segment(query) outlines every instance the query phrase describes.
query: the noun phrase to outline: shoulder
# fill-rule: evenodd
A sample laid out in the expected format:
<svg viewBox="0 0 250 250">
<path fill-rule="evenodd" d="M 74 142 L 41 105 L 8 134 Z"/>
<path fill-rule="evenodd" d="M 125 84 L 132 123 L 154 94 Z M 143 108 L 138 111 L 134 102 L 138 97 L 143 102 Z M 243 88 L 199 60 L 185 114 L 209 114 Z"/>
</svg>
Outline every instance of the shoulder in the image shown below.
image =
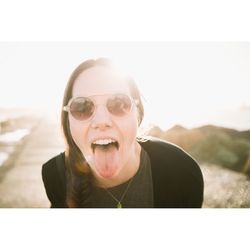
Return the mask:
<svg viewBox="0 0 250 250">
<path fill-rule="evenodd" d="M 169 172 L 170 171 L 174 173 L 186 174 L 192 175 L 200 180 L 202 177 L 201 171 L 198 164 L 194 158 L 184 150 L 178 146 L 172 143 L 153 137 L 148 137 L 144 142 L 139 142 L 143 148 L 148 154 L 151 160 L 153 167 L 163 171 Z"/>
<path fill-rule="evenodd" d="M 53 157 L 46 162 L 42 165 L 42 178 L 45 185 L 49 185 L 55 181 L 60 175 L 60 172 L 63 172 L 65 168 L 64 159 L 64 153 L 61 153 Z M 60 166 L 60 170 L 59 168 Z"/>
<path fill-rule="evenodd" d="M 47 169 L 53 167 L 56 163 L 56 157 L 57 157 L 61 154 L 59 154 L 55 156 L 50 159 L 42 165 L 43 170 L 44 169 Z"/>
<path fill-rule="evenodd" d="M 42 165 L 42 177 L 47 196 L 51 203 L 51 207 L 63 207 L 65 206 L 64 202 L 65 198 L 65 179 L 64 174 L 65 166 L 63 162 L 64 158 L 64 153 L 62 153 L 57 155 L 50 159 Z M 60 159 L 63 161 L 58 161 Z"/>
<path fill-rule="evenodd" d="M 42 165 L 42 174 L 45 175 L 51 173 L 53 173 L 55 171 L 56 165 L 56 160 L 59 156 L 60 157 L 61 154 L 59 154 L 55 156 L 50 159 Z"/>
<path fill-rule="evenodd" d="M 144 150 L 146 150 L 150 157 L 165 158 L 169 160 L 176 161 L 189 160 L 193 161 L 194 160 L 188 153 L 178 146 L 174 144 L 164 140 L 153 137 L 148 137 L 145 141 L 141 142 L 140 143 Z"/>
<path fill-rule="evenodd" d="M 181 148 L 174 144 L 154 137 L 149 137 L 148 139 L 140 143 L 142 147 L 148 154 L 151 162 L 151 166 L 154 188 L 155 202 L 156 207 L 202 207 L 203 193 L 204 186 L 202 173 L 198 164 L 191 155 L 190 155 Z"/>
</svg>

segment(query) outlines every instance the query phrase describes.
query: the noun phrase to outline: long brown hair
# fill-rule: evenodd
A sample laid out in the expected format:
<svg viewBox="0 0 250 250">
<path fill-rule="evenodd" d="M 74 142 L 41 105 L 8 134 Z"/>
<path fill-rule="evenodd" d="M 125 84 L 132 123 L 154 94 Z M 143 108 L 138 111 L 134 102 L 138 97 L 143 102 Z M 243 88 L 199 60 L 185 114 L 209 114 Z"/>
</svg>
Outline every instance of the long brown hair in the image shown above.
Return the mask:
<svg viewBox="0 0 250 250">
<path fill-rule="evenodd" d="M 83 155 L 71 136 L 69 124 L 68 113 L 62 110 L 61 113 L 61 123 L 65 140 L 66 146 L 65 157 L 65 161 L 67 169 L 67 190 L 66 205 L 69 207 L 82 207 L 86 206 L 85 202 L 88 195 L 90 191 L 91 185 L 91 176 L 90 168 L 85 159 Z M 65 89 L 62 107 L 68 104 L 69 101 L 72 96 L 72 91 L 74 83 L 77 78 L 81 73 L 90 68 L 96 66 L 103 66 L 111 68 L 112 67 L 112 63 L 109 59 L 105 58 L 100 58 L 95 60 L 93 59 L 85 61 L 78 66 L 73 72 L 70 77 Z M 132 78 L 127 77 L 126 79 L 128 84 L 131 95 L 133 99 L 138 100 L 137 108 L 138 110 L 138 115 L 139 125 L 142 121 L 144 116 L 144 110 L 141 98 L 140 93 L 136 85 Z"/>
</svg>

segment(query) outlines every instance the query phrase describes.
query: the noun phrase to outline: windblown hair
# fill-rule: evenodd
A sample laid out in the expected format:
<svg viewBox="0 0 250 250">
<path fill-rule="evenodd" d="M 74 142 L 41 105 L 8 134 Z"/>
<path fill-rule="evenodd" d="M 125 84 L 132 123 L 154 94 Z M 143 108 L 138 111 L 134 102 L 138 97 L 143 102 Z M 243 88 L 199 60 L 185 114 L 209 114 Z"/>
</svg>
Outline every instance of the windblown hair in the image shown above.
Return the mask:
<svg viewBox="0 0 250 250">
<path fill-rule="evenodd" d="M 88 164 L 83 155 L 71 136 L 69 124 L 68 113 L 62 110 L 61 115 L 61 123 L 66 143 L 65 160 L 67 170 L 66 172 L 67 177 L 67 186 L 66 203 L 68 207 L 87 207 L 86 201 L 91 189 L 92 181 L 92 175 Z M 105 58 L 101 58 L 94 60 L 88 60 L 80 64 L 73 72 L 70 77 L 65 89 L 62 107 L 67 105 L 72 96 L 72 91 L 74 83 L 77 78 L 81 73 L 90 68 L 96 66 L 102 66 L 112 68 L 112 64 L 110 60 Z M 138 110 L 138 115 L 139 125 L 142 121 L 144 116 L 144 110 L 141 98 L 140 93 L 135 83 L 131 78 L 127 77 L 126 79 L 128 84 L 131 95 L 133 99 L 138 100 L 137 108 Z"/>
</svg>

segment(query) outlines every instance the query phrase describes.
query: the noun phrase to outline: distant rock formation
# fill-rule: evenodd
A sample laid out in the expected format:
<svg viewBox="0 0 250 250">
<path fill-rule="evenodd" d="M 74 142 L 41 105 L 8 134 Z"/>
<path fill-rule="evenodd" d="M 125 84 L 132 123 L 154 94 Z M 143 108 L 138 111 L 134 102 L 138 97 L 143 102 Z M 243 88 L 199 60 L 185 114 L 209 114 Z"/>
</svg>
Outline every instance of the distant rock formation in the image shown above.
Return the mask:
<svg viewBox="0 0 250 250">
<path fill-rule="evenodd" d="M 188 129 L 178 125 L 177 125 L 164 132 L 157 126 L 151 128 L 148 134 L 168 141 L 176 144 L 188 152 L 196 159 L 201 162 L 215 164 L 232 169 L 233 170 L 250 174 L 250 131 L 242 131 L 210 125 L 203 126 L 198 128 Z"/>
</svg>

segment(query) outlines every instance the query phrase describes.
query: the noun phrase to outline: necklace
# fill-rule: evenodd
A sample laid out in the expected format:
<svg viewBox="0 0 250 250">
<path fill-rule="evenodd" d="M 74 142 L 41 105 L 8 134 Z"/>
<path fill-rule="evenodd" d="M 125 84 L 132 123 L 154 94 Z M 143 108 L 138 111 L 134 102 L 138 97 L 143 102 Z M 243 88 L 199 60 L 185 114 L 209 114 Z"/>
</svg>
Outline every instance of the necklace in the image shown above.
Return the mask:
<svg viewBox="0 0 250 250">
<path fill-rule="evenodd" d="M 130 185 L 132 182 L 134 178 L 133 176 L 129 182 L 125 190 L 120 199 L 119 201 L 106 187 L 105 189 L 108 194 L 117 202 L 117 208 L 122 208 L 122 203 L 121 203 L 127 192 L 130 186 Z"/>
</svg>

